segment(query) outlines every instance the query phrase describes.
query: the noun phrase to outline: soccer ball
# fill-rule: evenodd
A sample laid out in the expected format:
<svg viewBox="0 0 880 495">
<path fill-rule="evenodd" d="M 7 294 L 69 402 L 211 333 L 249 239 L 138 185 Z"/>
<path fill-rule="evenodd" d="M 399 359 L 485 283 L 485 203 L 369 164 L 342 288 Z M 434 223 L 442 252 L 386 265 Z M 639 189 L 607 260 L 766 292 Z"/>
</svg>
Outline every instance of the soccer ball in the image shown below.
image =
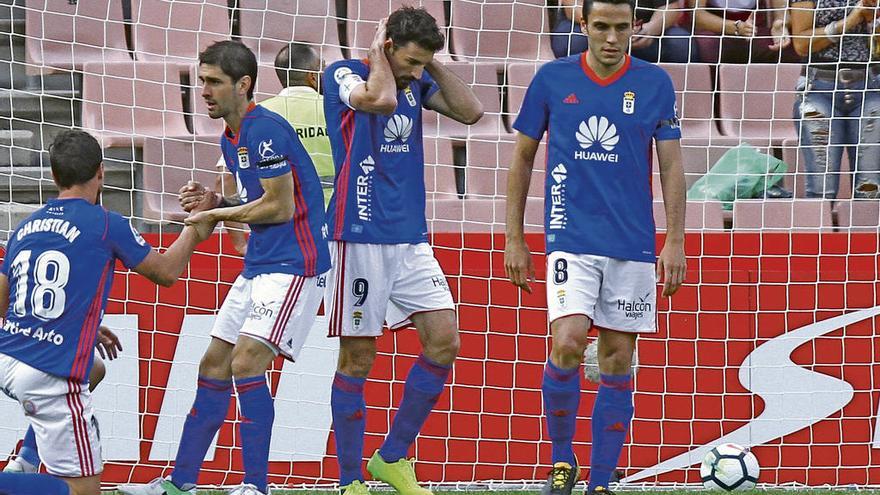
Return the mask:
<svg viewBox="0 0 880 495">
<path fill-rule="evenodd" d="M 600 374 L 598 362 L 598 339 L 593 339 L 586 348 L 584 354 L 584 375 L 586 379 L 593 383 L 598 384 L 600 381 Z M 633 355 L 631 369 L 634 377 L 638 370 L 638 358 L 637 351 L 633 351 Z"/>
<path fill-rule="evenodd" d="M 714 447 L 705 457 L 700 468 L 701 479 L 706 489 L 731 491 L 736 490 L 746 490 L 754 488 L 758 480 L 760 469 L 757 459 L 750 450 L 736 444 L 726 443 Z"/>
</svg>

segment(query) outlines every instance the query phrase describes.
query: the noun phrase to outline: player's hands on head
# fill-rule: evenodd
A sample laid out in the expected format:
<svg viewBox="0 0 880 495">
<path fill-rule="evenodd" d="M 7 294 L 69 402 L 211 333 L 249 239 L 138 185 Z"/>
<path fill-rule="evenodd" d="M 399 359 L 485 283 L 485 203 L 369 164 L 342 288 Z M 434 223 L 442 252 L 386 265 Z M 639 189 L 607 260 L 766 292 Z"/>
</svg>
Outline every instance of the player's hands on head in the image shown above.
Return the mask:
<svg viewBox="0 0 880 495">
<path fill-rule="evenodd" d="M 208 239 L 213 232 L 217 222 L 211 211 L 200 211 L 192 213 L 186 218 L 184 220 L 185 225 L 194 227 L 198 238 L 200 242 Z"/>
<path fill-rule="evenodd" d="M 101 325 L 98 329 L 98 338 L 96 347 L 102 359 L 113 360 L 118 357 L 118 353 L 123 350 L 119 339 L 108 327 Z"/>
<path fill-rule="evenodd" d="M 507 239 L 505 250 L 504 259 L 505 274 L 514 285 L 531 294 L 530 281 L 534 281 L 535 277 L 535 269 L 528 246 L 524 240 L 515 240 Z"/>
<path fill-rule="evenodd" d="M 663 285 L 662 296 L 667 297 L 671 296 L 676 293 L 684 281 L 686 273 L 686 259 L 683 244 L 677 243 L 672 244 L 666 243 L 658 258 L 657 265 L 657 278 L 663 280 Z"/>
<path fill-rule="evenodd" d="M 214 192 L 206 188 L 197 181 L 189 181 L 186 185 L 182 186 L 179 191 L 179 202 L 184 211 L 189 212 L 195 212 L 202 211 L 216 207 L 219 203 L 218 195 Z"/>
<path fill-rule="evenodd" d="M 386 23 L 387 25 L 387 17 L 380 19 L 379 24 L 378 22 L 377 30 L 372 41 L 370 50 L 368 55 L 371 60 L 371 62 L 374 61 L 374 57 L 380 56 L 385 56 L 385 52 L 384 49 L 386 45 L 386 39 L 389 43 L 392 40 L 387 40 Z"/>
</svg>

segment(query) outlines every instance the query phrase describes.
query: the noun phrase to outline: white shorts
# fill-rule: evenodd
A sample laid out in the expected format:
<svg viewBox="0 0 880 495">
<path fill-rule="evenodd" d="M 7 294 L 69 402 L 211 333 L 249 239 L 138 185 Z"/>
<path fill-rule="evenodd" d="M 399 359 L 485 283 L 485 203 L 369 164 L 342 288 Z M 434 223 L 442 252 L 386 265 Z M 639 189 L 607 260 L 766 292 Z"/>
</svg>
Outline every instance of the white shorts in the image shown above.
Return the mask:
<svg viewBox="0 0 880 495">
<path fill-rule="evenodd" d="M 235 345 L 240 334 L 263 341 L 277 354 L 281 354 L 292 361 L 296 359 L 314 322 L 323 297 L 326 275 L 310 277 L 279 273 L 257 275 L 252 280 L 239 275 L 222 304 L 210 335 Z"/>
<path fill-rule="evenodd" d="M 326 312 L 330 315 L 329 336 L 381 336 L 384 322 L 393 330 L 410 324 L 410 317 L 416 313 L 448 309 L 454 310 L 455 306 L 445 277 L 428 243 L 410 244 L 369 244 L 338 241 L 329 243 L 333 264 L 325 298 Z"/>
<path fill-rule="evenodd" d="M 547 256 L 547 302 L 550 323 L 562 317 L 578 314 L 587 315 L 599 328 L 635 333 L 652 333 L 656 331 L 656 278 L 655 265 L 651 263 L 616 259 L 607 257 L 554 251 Z"/>
<path fill-rule="evenodd" d="M 43 372 L 9 356 L 0 354 L 0 386 L 4 393 L 21 404 L 25 415 L 33 426 L 41 461 L 49 473 L 56 476 L 76 478 L 99 475 L 102 471 L 102 462 L 99 429 L 87 384 Z"/>
</svg>

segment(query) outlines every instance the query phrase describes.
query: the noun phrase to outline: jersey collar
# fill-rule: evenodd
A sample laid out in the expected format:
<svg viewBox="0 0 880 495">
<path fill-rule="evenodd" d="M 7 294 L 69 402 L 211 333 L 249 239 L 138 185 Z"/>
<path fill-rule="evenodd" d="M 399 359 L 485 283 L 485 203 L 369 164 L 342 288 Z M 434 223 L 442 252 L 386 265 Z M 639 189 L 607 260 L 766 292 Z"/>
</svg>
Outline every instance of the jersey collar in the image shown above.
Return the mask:
<svg viewBox="0 0 880 495">
<path fill-rule="evenodd" d="M 616 72 L 605 78 L 601 78 L 587 63 L 587 57 L 588 51 L 584 51 L 581 56 L 581 67 L 587 77 L 600 86 L 607 86 L 615 82 L 625 74 L 631 64 L 631 58 L 628 54 L 624 54 L 625 59 L 623 64 Z"/>
<path fill-rule="evenodd" d="M 243 118 L 238 134 L 234 134 L 227 124 L 226 128 L 225 126 L 224 134 L 227 138 L 233 145 L 237 146 L 238 144 L 239 137 L 244 126 L 244 123 L 247 118 L 248 114 L 252 112 L 256 108 L 256 104 L 252 101 L 251 101 Z"/>
<path fill-rule="evenodd" d="M 285 97 L 293 96 L 298 95 L 314 95 L 318 92 L 313 88 L 309 86 L 289 86 L 291 87 L 284 88 L 279 92 L 278 96 Z"/>
</svg>

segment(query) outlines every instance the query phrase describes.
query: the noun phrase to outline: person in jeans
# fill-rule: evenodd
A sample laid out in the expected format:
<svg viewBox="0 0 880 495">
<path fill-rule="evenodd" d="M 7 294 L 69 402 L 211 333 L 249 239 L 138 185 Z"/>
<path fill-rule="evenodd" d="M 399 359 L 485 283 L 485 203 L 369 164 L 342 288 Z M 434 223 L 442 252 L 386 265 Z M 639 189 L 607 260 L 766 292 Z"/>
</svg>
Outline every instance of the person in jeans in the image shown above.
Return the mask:
<svg viewBox="0 0 880 495">
<path fill-rule="evenodd" d="M 682 13 L 679 0 L 638 0 L 636 5 L 634 27 L 630 53 L 634 57 L 655 63 L 660 62 L 685 63 L 691 60 L 698 60 L 697 47 L 691 37 L 691 33 L 678 25 Z M 581 16 L 581 9 L 576 7 L 576 0 L 559 0 L 560 7 L 555 25 L 551 35 L 551 47 L 555 56 L 559 58 L 584 52 L 587 48 L 587 37 L 579 31 Z"/>
<path fill-rule="evenodd" d="M 870 42 L 875 19 L 875 0 L 819 0 L 794 2 L 790 5 L 794 48 L 803 58 L 805 68 L 797 87 L 799 93 L 793 108 L 799 135 L 799 144 L 806 171 L 806 197 L 832 199 L 837 197 L 843 151 L 846 147 L 851 170 L 854 174 L 852 198 L 878 198 L 880 179 L 880 70 L 871 64 Z"/>
</svg>

